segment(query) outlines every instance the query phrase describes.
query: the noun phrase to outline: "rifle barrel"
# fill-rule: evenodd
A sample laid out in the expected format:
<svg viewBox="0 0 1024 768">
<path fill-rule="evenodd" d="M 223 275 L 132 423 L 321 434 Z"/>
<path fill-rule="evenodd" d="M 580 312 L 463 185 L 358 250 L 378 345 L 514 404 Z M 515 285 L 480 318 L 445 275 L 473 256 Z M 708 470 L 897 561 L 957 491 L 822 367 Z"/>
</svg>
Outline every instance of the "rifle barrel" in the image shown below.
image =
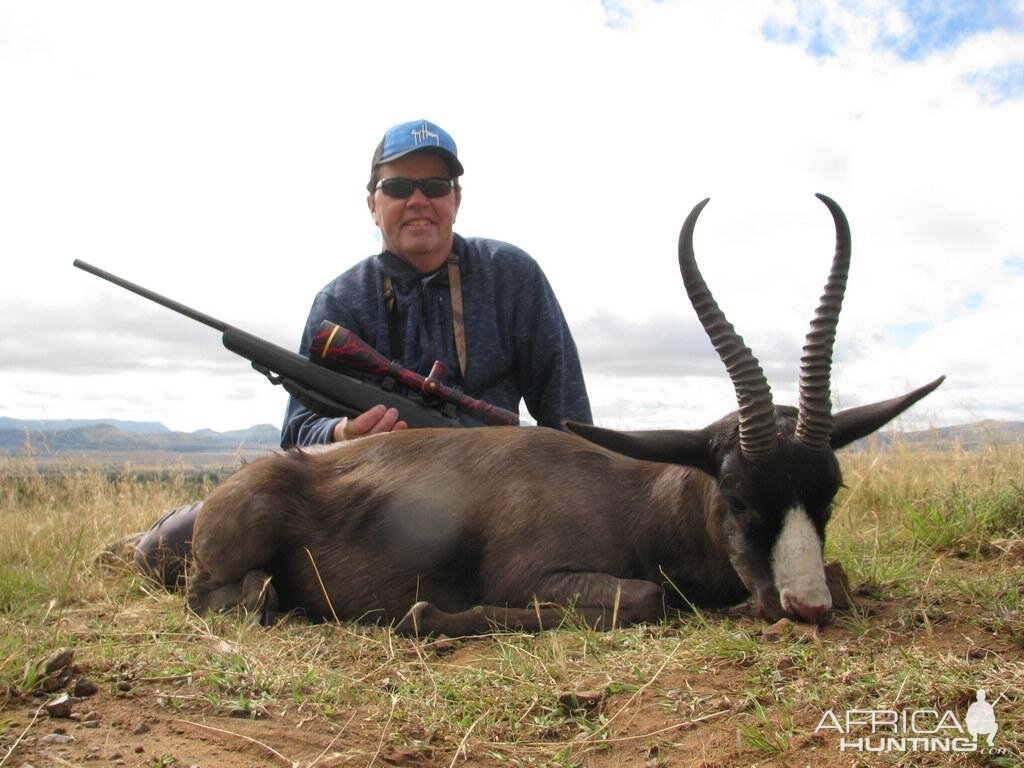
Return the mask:
<svg viewBox="0 0 1024 768">
<path fill-rule="evenodd" d="M 227 323 L 166 297 L 81 260 L 77 259 L 73 261 L 74 266 L 88 272 L 172 310 L 224 333 L 230 326 Z"/>
</svg>

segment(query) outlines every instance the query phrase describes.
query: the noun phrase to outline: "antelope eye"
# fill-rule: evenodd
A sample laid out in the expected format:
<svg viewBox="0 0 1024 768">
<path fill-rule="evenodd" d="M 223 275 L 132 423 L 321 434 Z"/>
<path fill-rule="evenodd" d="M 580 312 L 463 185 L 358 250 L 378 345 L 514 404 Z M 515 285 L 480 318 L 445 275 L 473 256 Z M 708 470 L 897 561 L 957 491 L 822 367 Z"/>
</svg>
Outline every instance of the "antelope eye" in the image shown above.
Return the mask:
<svg viewBox="0 0 1024 768">
<path fill-rule="evenodd" d="M 727 503 L 732 511 L 738 514 L 747 514 L 750 510 L 743 500 L 736 496 L 731 496 L 727 498 Z"/>
</svg>

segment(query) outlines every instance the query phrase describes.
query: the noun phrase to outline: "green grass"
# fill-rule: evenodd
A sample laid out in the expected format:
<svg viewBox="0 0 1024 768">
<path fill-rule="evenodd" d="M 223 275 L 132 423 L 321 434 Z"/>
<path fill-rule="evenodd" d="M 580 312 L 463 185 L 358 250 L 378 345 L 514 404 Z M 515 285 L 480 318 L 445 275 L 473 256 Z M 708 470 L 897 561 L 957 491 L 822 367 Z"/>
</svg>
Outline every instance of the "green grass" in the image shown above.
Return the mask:
<svg viewBox="0 0 1024 768">
<path fill-rule="evenodd" d="M 827 558 L 844 564 L 859 604 L 819 634 L 798 630 L 773 642 L 762 637 L 763 623 L 746 617 L 703 612 L 601 634 L 572 626 L 532 635 L 496 631 L 492 637 L 437 644 L 394 637 L 386 628 L 348 624 L 310 625 L 294 619 L 265 630 L 240 612 L 199 618 L 185 614 L 182 598 L 154 587 L 125 567 L 108 569 L 93 560 L 106 541 L 145 527 L 163 510 L 202 497 L 211 487 L 174 471 L 161 480 L 77 468 L 53 475 L 0 464 L 0 637 L 0 760 L 25 726 L 7 727 L 19 707 L 17 692 L 30 694 L 42 683 L 38 662 L 60 647 L 71 647 L 110 695 L 133 697 L 174 717 L 245 719 L 272 713 L 274 721 L 312 722 L 345 742 L 356 764 L 366 765 L 382 749 L 422 755 L 423 764 L 449 764 L 467 755 L 486 765 L 749 764 L 838 764 L 834 741 L 812 733 L 825 709 L 931 707 L 964 712 L 976 687 L 1007 694 L 1000 704 L 998 744 L 1015 752 L 979 761 L 917 754 L 914 765 L 1004 764 L 1020 755 L 1024 709 L 1024 448 L 986 451 L 901 451 L 841 456 L 846 480 L 828 533 Z M 173 765 L 173 751 L 148 757 L 152 765 Z"/>
</svg>

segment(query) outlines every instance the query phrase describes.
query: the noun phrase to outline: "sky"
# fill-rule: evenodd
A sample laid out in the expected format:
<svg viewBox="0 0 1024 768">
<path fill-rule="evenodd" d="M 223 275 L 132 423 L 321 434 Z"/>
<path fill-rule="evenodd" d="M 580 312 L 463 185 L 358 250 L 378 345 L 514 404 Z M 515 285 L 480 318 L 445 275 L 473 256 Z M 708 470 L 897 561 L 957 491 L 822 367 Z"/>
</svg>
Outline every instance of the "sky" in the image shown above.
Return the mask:
<svg viewBox="0 0 1024 768">
<path fill-rule="evenodd" d="M 694 234 L 698 262 L 719 305 L 762 363 L 778 404 L 795 404 L 799 355 L 834 252 L 834 224 L 814 193 L 825 193 L 843 205 L 853 232 L 852 267 L 834 355 L 833 402 L 838 409 L 892 397 L 946 374 L 943 386 L 899 420 L 902 429 L 950 425 L 985 419 L 1024 420 L 1024 193 L 1024 0 L 997 2 L 638 0 L 303 3 L 0 0 L 0 415 L 23 419 L 110 418 L 161 422 L 173 430 L 234 429 L 281 421 L 287 396 L 222 347 L 218 333 L 71 267 L 80 258 L 287 348 L 296 348 L 313 296 L 324 283 L 381 247 L 363 189 L 373 149 L 388 125 L 426 117 L 453 134 L 466 170 L 456 231 L 515 243 L 538 260 L 555 289 L 578 344 L 597 423 L 619 429 L 702 427 L 735 408 L 735 393 L 683 293 L 676 255 L 679 226 L 696 202 L 711 197 Z"/>
</svg>

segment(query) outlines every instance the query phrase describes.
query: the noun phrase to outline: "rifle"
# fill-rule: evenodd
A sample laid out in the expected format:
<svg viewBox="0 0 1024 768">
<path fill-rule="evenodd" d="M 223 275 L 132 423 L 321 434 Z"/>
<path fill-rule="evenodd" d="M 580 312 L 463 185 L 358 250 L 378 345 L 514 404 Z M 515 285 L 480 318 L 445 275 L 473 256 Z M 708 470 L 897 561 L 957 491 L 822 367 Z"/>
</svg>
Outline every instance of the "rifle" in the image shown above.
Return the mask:
<svg viewBox="0 0 1024 768">
<path fill-rule="evenodd" d="M 461 410 L 474 417 L 487 416 L 486 424 L 517 425 L 519 416 L 458 393 L 454 400 L 437 397 L 437 378 L 443 374 L 444 364 L 435 362 L 436 376 L 424 378 L 418 388 L 426 397 L 441 401 L 438 406 L 448 403 L 444 411 L 439 407 L 419 403 L 400 394 L 360 380 L 333 368 L 340 367 L 365 373 L 378 373 L 349 363 L 345 355 L 332 354 L 330 358 L 312 362 L 295 353 L 85 262 L 76 259 L 72 265 L 221 332 L 224 347 L 250 361 L 254 369 L 265 376 L 272 384 L 281 386 L 309 409 L 323 416 L 356 416 L 378 404 L 397 409 L 410 428 L 465 427 L 450 411 Z M 378 353 L 352 333 L 347 331 L 351 350 L 363 361 Z M 403 383 L 412 382 L 417 375 L 385 360 L 398 373 L 385 375 Z"/>
<path fill-rule="evenodd" d="M 518 415 L 483 401 L 472 398 L 460 391 L 446 386 L 440 381 L 448 369 L 442 361 L 435 361 L 426 378 L 387 359 L 348 329 L 324 319 L 320 325 L 311 343 L 310 358 L 335 369 L 348 369 L 375 376 L 388 378 L 412 390 L 421 392 L 428 401 L 439 401 L 450 405 L 485 424 L 497 426 L 515 426 L 519 424 Z"/>
</svg>

